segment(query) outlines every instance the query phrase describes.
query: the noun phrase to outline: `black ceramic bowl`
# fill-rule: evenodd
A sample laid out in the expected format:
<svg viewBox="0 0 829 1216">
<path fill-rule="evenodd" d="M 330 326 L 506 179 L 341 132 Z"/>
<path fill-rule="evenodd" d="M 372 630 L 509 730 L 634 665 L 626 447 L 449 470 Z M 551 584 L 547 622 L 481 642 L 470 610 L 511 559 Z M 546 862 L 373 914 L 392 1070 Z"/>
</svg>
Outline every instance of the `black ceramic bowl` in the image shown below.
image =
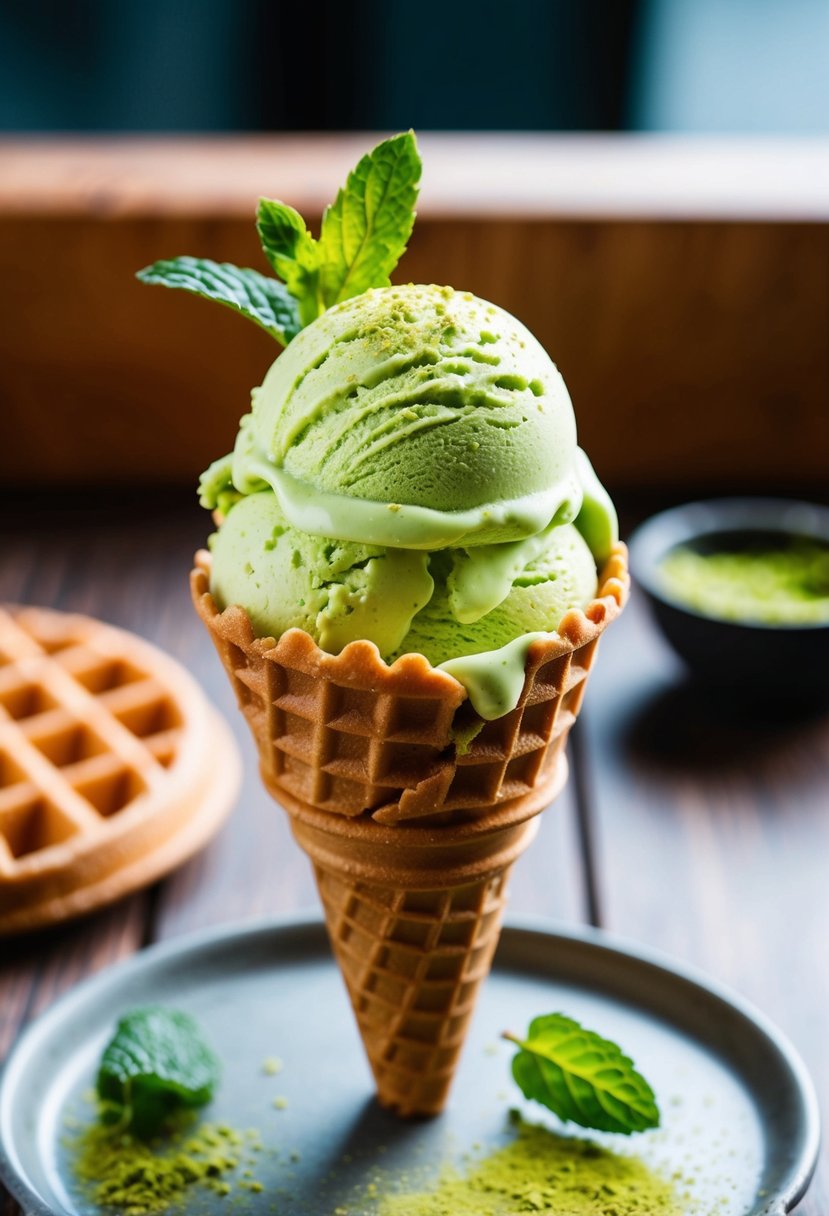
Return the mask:
<svg viewBox="0 0 829 1216">
<path fill-rule="evenodd" d="M 707 552 L 723 549 L 733 551 L 762 543 L 771 546 L 800 537 L 829 544 L 829 508 L 791 500 L 735 498 L 690 503 L 658 514 L 641 525 L 629 539 L 632 576 L 647 595 L 664 634 L 695 675 L 724 688 L 773 694 L 783 692 L 790 696 L 829 701 L 829 623 L 792 625 L 742 622 L 706 616 L 674 597 L 660 578 L 659 565 L 668 553 L 680 545 Z"/>
</svg>

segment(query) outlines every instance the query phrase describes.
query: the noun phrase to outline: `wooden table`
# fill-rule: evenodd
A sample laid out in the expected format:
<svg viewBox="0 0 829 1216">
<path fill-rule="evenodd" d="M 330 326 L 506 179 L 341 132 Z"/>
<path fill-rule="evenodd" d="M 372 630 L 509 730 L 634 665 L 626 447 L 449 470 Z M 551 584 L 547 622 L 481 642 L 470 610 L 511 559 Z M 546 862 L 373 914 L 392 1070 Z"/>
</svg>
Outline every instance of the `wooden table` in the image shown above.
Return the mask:
<svg viewBox="0 0 829 1216">
<path fill-rule="evenodd" d="M 540 837 L 516 868 L 510 907 L 572 923 L 589 920 L 700 966 L 755 1002 L 788 1033 L 810 1067 L 822 1100 L 829 1096 L 829 1045 L 824 1014 L 829 1005 L 829 910 L 828 719 L 781 719 L 775 701 L 757 706 L 751 722 L 706 699 L 689 686 L 635 593 L 628 611 L 606 638 L 571 749 L 572 780 L 554 810 L 543 816 Z M 245 786 L 233 820 L 205 853 L 165 882 L 85 922 L 33 938 L 0 943 L 0 1056 L 26 1024 L 77 981 L 152 943 L 212 924 L 311 907 L 315 897 L 310 871 L 258 781 L 251 744 L 209 640 L 190 607 L 186 577 L 192 553 L 205 539 L 205 517 L 185 501 L 157 499 L 149 506 L 104 500 L 92 507 L 67 499 L 4 505 L 6 537 L 0 546 L 0 598 L 87 612 L 139 632 L 169 650 L 194 672 L 234 727 L 246 764 Z M 824 1156 L 801 1216 L 823 1216 L 829 1209 L 829 1148 Z M 6 1216 L 18 1209 L 6 1199 Z"/>
<path fill-rule="evenodd" d="M 401 282 L 455 284 L 516 314 L 554 355 L 576 404 L 580 438 L 603 477 L 614 486 L 680 486 L 687 499 L 702 484 L 760 486 L 825 478 L 829 384 L 829 138 L 429 133 L 421 137 L 424 171 L 416 225 L 396 278 Z M 150 290 L 134 278 L 137 268 L 182 252 L 266 270 L 253 221 L 259 195 L 283 199 L 299 210 L 313 229 L 351 167 L 380 136 L 307 133 L 240 137 L 0 138 L 0 385 L 5 443 L 0 444 L 0 480 L 17 484 L 36 463 L 40 486 L 109 478 L 187 483 L 232 443 L 240 412 L 275 354 L 272 338 L 256 327 L 180 292 Z"/>
</svg>

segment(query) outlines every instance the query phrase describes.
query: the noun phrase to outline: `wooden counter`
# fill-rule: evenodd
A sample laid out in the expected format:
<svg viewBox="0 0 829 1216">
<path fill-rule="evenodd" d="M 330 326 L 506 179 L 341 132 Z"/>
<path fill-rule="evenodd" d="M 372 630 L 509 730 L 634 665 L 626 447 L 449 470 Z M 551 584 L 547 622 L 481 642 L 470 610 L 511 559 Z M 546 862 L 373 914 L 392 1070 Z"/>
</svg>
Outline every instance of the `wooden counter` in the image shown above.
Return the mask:
<svg viewBox="0 0 829 1216">
<path fill-rule="evenodd" d="M 806 1061 L 824 1105 L 829 1101 L 829 1049 L 825 1016 L 829 1004 L 827 862 L 829 855 L 829 717 L 787 714 L 773 701 L 738 715 L 687 682 L 635 593 L 629 606 L 603 642 L 581 717 L 569 745 L 572 777 L 556 805 L 542 815 L 540 837 L 518 863 L 511 884 L 511 912 L 545 915 L 566 924 L 590 921 L 698 966 L 755 1002 L 788 1034 Z M 0 549 L 0 600 L 28 601 L 102 616 L 165 647 L 199 679 L 234 731 L 245 761 L 245 780 L 239 803 L 226 828 L 204 853 L 166 881 L 86 921 L 38 936 L 0 944 L 0 1059 L 29 1020 L 78 981 L 149 944 L 211 925 L 316 906 L 310 865 L 291 839 L 287 818 L 274 806 L 259 780 L 253 744 L 206 631 L 192 609 L 186 579 L 192 552 L 205 539 L 207 516 L 196 507 L 161 501 L 133 507 L 108 498 L 83 509 L 57 496 L 34 512 L 10 516 L 11 536 Z M 824 1216 L 829 1209 L 829 1144 L 824 1142 L 818 1176 L 798 1216 Z M 0 1212 L 20 1216 L 17 1208 L 0 1196 Z"/>
<path fill-rule="evenodd" d="M 581 436 L 602 476 L 613 485 L 664 488 L 680 494 L 706 488 L 787 490 L 825 479 L 829 427 L 829 141 L 700 140 L 654 137 L 596 137 L 428 135 L 421 139 L 425 168 L 418 222 L 398 280 L 450 282 L 494 300 L 520 316 L 547 346 L 565 376 L 577 409 Z M 282 196 L 315 223 L 347 172 L 376 135 L 202 139 L 7 140 L 0 142 L 0 435 L 0 475 L 7 484 L 39 483 L 151 481 L 191 484 L 205 464 L 232 444 L 239 415 L 276 352 L 272 340 L 241 318 L 187 295 L 141 286 L 133 271 L 157 258 L 187 253 L 266 268 L 252 225 L 258 195 Z"/>
</svg>

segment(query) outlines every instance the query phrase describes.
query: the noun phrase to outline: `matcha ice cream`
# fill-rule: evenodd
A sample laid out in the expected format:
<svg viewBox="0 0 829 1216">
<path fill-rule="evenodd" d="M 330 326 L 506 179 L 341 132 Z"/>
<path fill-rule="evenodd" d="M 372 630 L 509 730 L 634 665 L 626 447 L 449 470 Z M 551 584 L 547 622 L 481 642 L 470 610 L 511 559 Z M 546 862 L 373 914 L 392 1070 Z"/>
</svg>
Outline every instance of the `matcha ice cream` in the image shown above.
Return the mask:
<svg viewBox="0 0 829 1216">
<path fill-rule="evenodd" d="M 234 453 L 210 467 L 202 481 L 202 503 L 227 515 L 213 542 L 212 590 L 219 605 L 242 604 L 260 636 L 278 636 L 293 626 L 303 628 L 332 654 L 358 638 L 373 640 L 386 660 L 416 650 L 436 665 L 449 663 L 483 717 L 504 711 L 503 698 L 480 695 L 481 660 L 465 668 L 467 657 L 493 653 L 490 666 L 522 668 L 526 645 L 499 653 L 514 642 L 554 630 L 567 609 L 584 606 L 596 593 L 597 569 L 617 537 L 614 509 L 577 444 L 572 404 L 559 372 L 532 334 L 505 310 L 448 287 L 410 285 L 372 290 L 329 310 L 297 335 L 253 394 L 252 412 L 242 420 Z"/>
<path fill-rule="evenodd" d="M 288 524 L 275 493 L 264 491 L 244 497 L 235 506 L 211 541 L 213 560 L 211 588 L 220 605 L 243 604 L 259 636 L 277 636 L 294 626 L 307 630 L 326 652 L 337 653 L 350 641 L 369 637 L 387 659 L 412 650 L 423 654 L 436 666 L 450 659 L 500 647 L 522 634 L 549 628 L 569 607 L 582 605 L 596 593 L 596 565 L 584 540 L 572 524 L 552 530 L 542 552 L 513 575 L 507 595 L 490 611 L 466 623 L 455 614 L 452 591 L 466 556 L 461 549 L 433 553 L 364 545 L 311 535 Z"/>
<path fill-rule="evenodd" d="M 211 590 L 220 605 L 243 604 L 259 636 L 279 636 L 294 625 L 308 631 L 326 652 L 337 653 L 349 642 L 364 637 L 373 640 L 385 656 L 396 650 L 406 635 L 413 617 L 430 601 L 434 586 L 427 553 L 367 545 L 310 534 L 289 524 L 274 492 L 267 490 L 250 494 L 234 505 L 218 532 L 211 538 L 212 564 Z"/>
<path fill-rule="evenodd" d="M 577 444 L 572 407 L 562 378 L 538 342 L 516 319 L 494 305 L 448 287 L 389 285 L 411 232 L 421 164 L 412 132 L 386 140 L 359 161 L 312 235 L 300 213 L 279 200 L 260 199 L 256 228 L 275 276 L 187 255 L 159 262 L 139 273 L 143 280 L 219 301 L 268 331 L 285 349 L 256 391 L 231 454 L 213 465 L 202 478 L 201 501 L 217 514 L 211 561 L 199 553 L 191 579 L 194 605 L 209 631 L 256 742 L 263 781 L 289 815 L 294 837 L 312 860 L 333 948 L 345 980 L 382 1105 L 404 1116 L 436 1115 L 445 1102 L 479 986 L 495 950 L 511 867 L 533 838 L 537 817 L 567 779 L 564 748 L 602 632 L 623 607 L 628 579 L 612 506 Z"/>
<path fill-rule="evenodd" d="M 473 296 L 434 286 L 410 286 L 371 291 L 331 310 L 297 336 L 255 393 L 249 440 L 254 452 L 287 476 L 317 491 L 363 502 L 412 506 L 443 513 L 473 512 L 473 519 L 463 524 L 472 543 L 513 538 L 527 531 L 523 519 L 505 523 L 475 514 L 492 504 L 539 498 L 526 506 L 551 516 L 578 493 L 572 464 L 576 438 L 572 407 L 561 375 L 528 330 L 506 312 Z M 442 540 L 421 520 L 418 548 Z M 236 468 L 243 478 L 257 473 L 238 447 Z M 375 539 L 399 543 L 407 533 L 385 531 Z"/>
</svg>

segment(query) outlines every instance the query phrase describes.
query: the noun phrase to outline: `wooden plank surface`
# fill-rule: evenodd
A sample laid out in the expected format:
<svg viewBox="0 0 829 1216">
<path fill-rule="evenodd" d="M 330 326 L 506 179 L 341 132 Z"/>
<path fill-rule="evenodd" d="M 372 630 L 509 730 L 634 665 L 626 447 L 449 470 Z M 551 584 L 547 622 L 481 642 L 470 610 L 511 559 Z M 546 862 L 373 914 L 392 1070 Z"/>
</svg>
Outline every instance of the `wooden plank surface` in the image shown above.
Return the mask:
<svg viewBox="0 0 829 1216">
<path fill-rule="evenodd" d="M 212 528 L 208 514 L 194 506 L 168 510 L 151 502 L 147 508 L 127 513 L 83 508 L 55 516 L 46 511 L 2 546 L 0 600 L 20 599 L 88 613 L 139 633 L 165 648 L 194 673 L 233 729 L 244 759 L 244 784 L 234 816 L 210 848 L 162 886 L 154 903 L 152 937 L 161 938 L 209 924 L 254 917 L 315 905 L 315 893 L 310 868 L 293 843 L 285 816 L 276 808 L 259 781 L 253 744 L 211 641 L 192 608 L 187 581 L 193 556 Z M 583 905 L 571 796 L 568 791 L 545 819 L 539 844 L 521 862 L 514 888 L 513 906 L 570 919 L 580 919 Z"/>
<path fill-rule="evenodd" d="M 511 133 L 424 133 L 418 136 L 425 167 L 421 217 L 509 215 L 520 217 L 598 217 L 829 220 L 829 138 Z M 319 215 L 357 160 L 383 136 L 379 133 L 172 137 L 0 138 L 0 212 L 16 215 L 189 216 L 248 218 L 259 195 L 283 197 L 304 214 Z"/>
<path fill-rule="evenodd" d="M 789 1033 L 809 1064 L 823 1101 L 829 1093 L 829 1071 L 824 1012 L 829 998 L 825 943 L 829 926 L 827 891 L 827 722 L 781 720 L 771 705 L 756 719 L 735 719 L 687 690 L 637 599 L 603 642 L 576 748 L 578 775 L 559 804 L 543 816 L 541 836 L 515 869 L 512 909 L 573 921 L 584 919 L 590 903 L 576 809 L 591 811 L 599 864 L 594 899 L 608 928 L 701 966 L 754 1000 Z M 207 851 L 158 888 L 75 926 L 0 946 L 0 1055 L 24 1023 L 77 980 L 145 944 L 208 924 L 312 906 L 314 895 L 308 866 L 291 841 L 283 817 L 260 788 L 244 723 L 234 708 L 226 678 L 189 603 L 186 581 L 192 551 L 204 542 L 206 516 L 175 499 L 121 507 L 104 498 L 91 508 L 69 497 L 62 504 L 6 510 L 0 558 L 0 599 L 24 600 L 97 614 L 161 643 L 189 667 L 230 721 L 244 753 L 247 775 L 240 803 L 229 824 Z M 823 1216 L 829 1207 L 825 1160 L 802 1216 Z"/>
<path fill-rule="evenodd" d="M 511 220 L 481 219 L 434 221 L 419 221 L 398 276 L 403 281 L 452 283 L 497 302 L 522 320 L 544 343 L 564 375 L 577 409 L 581 439 L 603 478 L 620 487 L 698 488 L 740 482 L 770 492 L 824 477 L 829 435 L 829 225 L 712 222 Z M 0 276 L 8 288 L 0 301 L 0 394 L 4 411 L 0 474 L 6 484 L 20 486 L 36 467 L 42 485 L 164 482 L 190 486 L 213 457 L 231 448 L 240 416 L 279 350 L 267 334 L 226 310 L 187 294 L 141 285 L 134 271 L 160 257 L 186 253 L 264 268 L 250 211 L 246 220 L 146 219 L 107 222 L 67 217 L 0 219 Z"/>
<path fill-rule="evenodd" d="M 149 897 L 146 892 L 134 895 L 88 921 L 62 927 L 50 933 L 11 941 L 0 939 L 0 1061 L 4 1058 L 23 1026 L 76 983 L 131 955 L 145 943 Z M 14 527 L 7 516 L 0 545 L 0 602 L 41 603 L 55 608 L 89 611 L 90 579 L 78 580 L 75 574 L 83 547 L 83 535 L 73 537 L 82 543 L 74 550 L 61 526 L 61 513 L 54 510 L 28 530 Z M 15 1216 L 20 1211 L 0 1187 L 0 1211 L 5 1216 Z M 108 534 L 109 545 L 100 544 L 96 557 L 100 563 L 105 547 L 112 547 L 112 534 Z M 96 512 L 96 529 L 101 532 Z"/>
<path fill-rule="evenodd" d="M 499 303 L 524 321 L 557 360 L 577 405 L 582 438 L 602 476 L 620 487 L 733 486 L 736 468 L 744 485 L 771 491 L 824 476 L 829 434 L 829 141 L 425 136 L 425 171 L 415 230 L 397 280 L 451 283 Z M 7 441 L 0 449 L 0 478 L 19 486 L 37 466 L 41 484 L 137 482 L 192 483 L 206 463 L 232 444 L 238 418 L 278 350 L 268 336 L 230 312 L 181 293 L 142 286 L 133 276 L 141 266 L 182 252 L 267 269 L 252 224 L 259 194 L 278 195 L 300 208 L 314 226 L 348 170 L 375 135 L 207 140 L 0 141 L 0 388 Z"/>
<path fill-rule="evenodd" d="M 66 927 L 46 938 L 0 942 L 0 1059 L 4 1056 L 23 1024 L 78 980 L 132 953 L 142 945 L 145 931 L 147 896 L 141 893 L 126 901 L 116 912 L 107 911 L 91 924 Z M 50 539 L 45 550 L 40 548 L 30 535 L 18 532 L 14 537 L 4 537 L 0 551 L 0 601 L 39 603 L 63 609 L 71 607 L 72 551 Z M 80 598 L 81 605 L 87 593 L 82 592 Z"/>
<path fill-rule="evenodd" d="M 159 503 L 124 511 L 106 499 L 98 507 L 74 506 L 71 498 L 63 508 L 34 507 L 32 515 L 5 519 L 0 555 L 0 601 L 27 602 L 89 613 L 135 631 L 164 647 L 193 672 L 231 725 L 245 761 L 244 785 L 231 821 L 205 851 L 148 894 L 140 894 L 78 924 L 11 942 L 0 940 L 0 1061 L 29 1020 L 80 979 L 128 956 L 141 946 L 212 924 L 251 919 L 287 911 L 318 908 L 310 866 L 291 839 L 286 817 L 265 793 L 258 778 L 254 748 L 212 644 L 192 608 L 187 583 L 193 551 L 203 544 L 210 525 L 208 515 L 193 506 Z M 511 909 L 579 921 L 585 908 L 585 884 L 579 851 L 572 793 L 569 789 L 544 816 L 538 839 L 516 867 L 512 887 Z M 18 1206 L 0 1189 L 0 1214 L 19 1216 Z"/>
</svg>

